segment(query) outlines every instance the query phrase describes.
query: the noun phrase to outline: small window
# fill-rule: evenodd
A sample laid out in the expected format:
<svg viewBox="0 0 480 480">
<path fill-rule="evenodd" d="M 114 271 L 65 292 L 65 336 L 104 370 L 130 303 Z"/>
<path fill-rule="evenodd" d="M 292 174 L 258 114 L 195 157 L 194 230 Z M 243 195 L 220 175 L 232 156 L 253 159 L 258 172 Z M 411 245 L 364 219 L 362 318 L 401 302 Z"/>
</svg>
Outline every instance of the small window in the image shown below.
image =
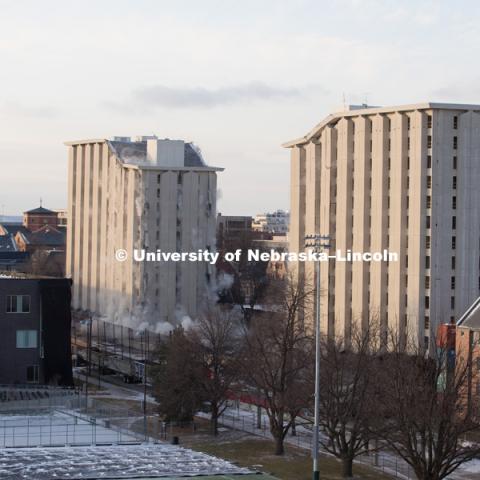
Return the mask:
<svg viewBox="0 0 480 480">
<path fill-rule="evenodd" d="M 427 276 L 425 278 L 425 289 L 429 289 L 430 287 L 430 278 L 431 277 Z"/>
<path fill-rule="evenodd" d="M 429 174 L 429 176 L 427 176 L 426 184 L 427 188 L 431 188 L 432 186 L 432 178 Z"/>
<path fill-rule="evenodd" d="M 456 258 L 457 257 L 453 256 L 451 258 L 451 269 L 454 270 L 455 270 L 456 266 Z"/>
<path fill-rule="evenodd" d="M 452 209 L 454 209 L 455 211 L 456 207 L 456 196 L 453 196 L 452 199 Z"/>
<path fill-rule="evenodd" d="M 37 330 L 17 330 L 16 335 L 16 347 L 20 349 L 29 348 L 37 348 Z"/>
<path fill-rule="evenodd" d="M 408 155 L 407 160 L 407 170 L 411 169 L 410 168 L 410 158 Z"/>
<path fill-rule="evenodd" d="M 432 117 L 433 116 L 429 115 L 427 117 L 427 128 L 432 128 Z"/>
<path fill-rule="evenodd" d="M 458 129 L 458 116 L 454 116 L 453 119 L 453 129 Z"/>
<path fill-rule="evenodd" d="M 432 157 L 433 156 L 429 155 L 427 157 L 427 168 L 431 168 L 432 166 Z"/>
<path fill-rule="evenodd" d="M 157 183 L 160 184 L 161 180 L 161 174 L 158 174 L 157 177 Z"/>
<path fill-rule="evenodd" d="M 426 236 L 425 245 L 426 249 L 432 248 L 431 247 L 431 238 L 430 236 Z"/>
<path fill-rule="evenodd" d="M 457 169 L 457 156 L 454 156 L 453 159 L 453 169 Z"/>
<path fill-rule="evenodd" d="M 431 208 L 431 196 L 427 196 L 426 199 L 426 208 Z"/>
<path fill-rule="evenodd" d="M 457 188 L 457 177 L 455 176 L 453 176 L 452 181 L 452 188 L 455 189 Z"/>
<path fill-rule="evenodd" d="M 428 136 L 427 137 L 427 148 L 432 148 L 432 136 L 430 135 Z"/>
<path fill-rule="evenodd" d="M 456 229 L 456 216 L 452 216 L 452 229 Z"/>
<path fill-rule="evenodd" d="M 456 237 L 454 236 L 452 236 L 452 240 L 451 244 L 452 246 L 452 250 L 455 250 L 456 248 Z"/>
<path fill-rule="evenodd" d="M 410 117 L 407 117 L 407 129 L 410 130 L 411 126 L 411 121 Z"/>
<path fill-rule="evenodd" d="M 452 310 L 455 309 L 455 297 L 452 296 L 451 299 L 451 308 Z"/>
<path fill-rule="evenodd" d="M 430 325 L 430 321 L 429 316 L 425 316 L 424 323 L 424 327 L 425 329 L 429 329 Z"/>
<path fill-rule="evenodd" d="M 431 228 L 431 220 L 430 216 L 426 216 L 426 228 L 429 229 Z"/>
<path fill-rule="evenodd" d="M 451 278 L 451 289 L 454 290 L 455 288 L 455 278 L 453 275 Z"/>
<path fill-rule="evenodd" d="M 157 192 L 157 198 L 160 198 L 160 190 L 158 187 Z"/>
<path fill-rule="evenodd" d="M 458 147 L 458 138 L 459 137 L 455 136 L 453 138 L 453 149 L 457 149 Z"/>
<path fill-rule="evenodd" d="M 7 295 L 7 299 L 6 312 L 9 313 L 30 313 L 30 295 Z"/>
<path fill-rule="evenodd" d="M 426 256 L 425 259 L 425 268 L 428 269 L 430 268 L 430 256 Z"/>
<path fill-rule="evenodd" d="M 430 298 L 429 296 L 425 296 L 425 309 L 429 309 L 430 305 Z"/>
</svg>

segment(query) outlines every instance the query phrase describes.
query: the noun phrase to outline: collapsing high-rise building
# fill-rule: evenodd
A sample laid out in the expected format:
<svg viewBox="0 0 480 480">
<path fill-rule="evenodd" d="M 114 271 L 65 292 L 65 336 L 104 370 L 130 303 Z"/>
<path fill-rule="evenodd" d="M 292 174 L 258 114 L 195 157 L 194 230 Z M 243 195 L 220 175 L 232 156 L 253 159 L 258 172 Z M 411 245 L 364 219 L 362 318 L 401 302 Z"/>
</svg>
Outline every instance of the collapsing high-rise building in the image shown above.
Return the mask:
<svg viewBox="0 0 480 480">
<path fill-rule="evenodd" d="M 108 321 L 134 326 L 147 322 L 152 327 L 164 323 L 175 324 L 179 316 L 195 317 L 207 294 L 212 265 L 205 262 L 138 262 L 133 257 L 134 250 L 174 252 L 185 252 L 214 249 L 216 228 L 216 172 L 223 169 L 206 166 L 197 147 L 181 140 L 164 140 L 151 136 L 134 138 L 116 137 L 112 140 L 98 139 L 66 142 L 69 152 L 68 217 L 66 273 L 73 281 L 72 308 L 96 314 Z"/>
</svg>

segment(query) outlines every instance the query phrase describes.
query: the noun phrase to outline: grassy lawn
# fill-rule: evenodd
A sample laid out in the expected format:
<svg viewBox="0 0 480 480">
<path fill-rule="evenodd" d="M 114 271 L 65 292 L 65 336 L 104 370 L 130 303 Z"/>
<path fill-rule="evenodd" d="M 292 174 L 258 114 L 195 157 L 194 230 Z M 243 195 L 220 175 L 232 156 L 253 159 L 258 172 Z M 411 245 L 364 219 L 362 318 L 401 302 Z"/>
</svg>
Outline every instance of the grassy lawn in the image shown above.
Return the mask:
<svg viewBox="0 0 480 480">
<path fill-rule="evenodd" d="M 312 462 L 308 451 L 287 445 L 285 456 L 279 457 L 273 454 L 273 443 L 267 440 L 261 439 L 246 434 L 233 438 L 222 440 L 222 435 L 217 439 L 201 439 L 190 436 L 186 438 L 181 443 L 187 447 L 226 459 L 239 465 L 268 473 L 282 480 L 307 480 L 311 478 Z M 341 479 L 341 466 L 334 458 L 322 456 L 320 462 L 321 479 Z M 391 478 L 381 473 L 362 465 L 354 465 L 354 474 L 356 478 L 378 480 Z"/>
<path fill-rule="evenodd" d="M 181 446 L 222 458 L 244 467 L 270 474 L 275 477 L 282 480 L 311 480 L 312 462 L 309 451 L 285 444 L 286 453 L 280 457 L 273 454 L 274 448 L 273 442 L 244 432 L 221 428 L 220 434 L 215 438 L 210 433 L 210 426 L 208 420 L 201 418 L 195 418 L 196 429 L 191 426 L 168 428 L 167 443 L 171 440 L 172 436 L 178 436 Z M 328 456 L 322 456 L 320 460 L 321 479 L 341 480 L 341 464 L 333 458 Z M 356 479 L 379 480 L 385 480 L 393 478 L 370 467 L 354 463 L 354 474 Z M 158 419 L 154 417 L 148 417 L 148 435 L 155 437 L 159 434 Z M 143 432 L 143 421 L 139 419 L 130 428 L 138 432 Z M 108 404 L 119 405 L 113 398 Z M 131 403 L 130 408 L 135 407 Z"/>
</svg>

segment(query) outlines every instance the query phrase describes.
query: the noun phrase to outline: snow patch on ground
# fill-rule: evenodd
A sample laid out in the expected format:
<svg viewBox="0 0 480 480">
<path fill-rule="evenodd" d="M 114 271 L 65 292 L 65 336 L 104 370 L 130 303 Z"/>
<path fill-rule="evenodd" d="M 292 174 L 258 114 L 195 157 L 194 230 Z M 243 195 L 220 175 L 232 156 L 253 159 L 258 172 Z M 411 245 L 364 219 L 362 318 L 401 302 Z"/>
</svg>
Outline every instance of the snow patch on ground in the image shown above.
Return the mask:
<svg viewBox="0 0 480 480">
<path fill-rule="evenodd" d="M 117 478 L 181 476 L 244 474 L 252 474 L 248 469 L 238 467 L 224 460 L 176 446 L 164 444 L 155 445 L 140 445 L 96 447 L 27 448 L 23 449 L 0 449 L 0 478 L 7 478 L 13 480 L 33 479 L 38 480 L 49 480 L 61 478 L 77 479 L 98 478 Z"/>
</svg>

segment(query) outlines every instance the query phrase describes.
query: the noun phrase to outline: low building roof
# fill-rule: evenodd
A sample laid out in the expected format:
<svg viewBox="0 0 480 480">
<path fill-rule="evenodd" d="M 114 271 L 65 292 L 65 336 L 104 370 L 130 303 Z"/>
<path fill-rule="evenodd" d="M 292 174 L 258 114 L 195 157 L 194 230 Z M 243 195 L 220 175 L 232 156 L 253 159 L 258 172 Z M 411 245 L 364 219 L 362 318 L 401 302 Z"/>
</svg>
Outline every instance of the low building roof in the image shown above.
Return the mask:
<svg viewBox="0 0 480 480">
<path fill-rule="evenodd" d="M 56 215 L 57 213 L 53 211 L 40 206 L 40 207 L 24 212 L 24 213 L 29 214 L 51 215 Z"/>
<path fill-rule="evenodd" d="M 0 252 L 14 252 L 18 251 L 18 248 L 16 243 L 12 234 L 7 234 L 9 235 L 4 235 L 0 236 Z"/>
<path fill-rule="evenodd" d="M 1 228 L 8 234 L 11 234 L 15 236 L 19 231 L 24 232 L 28 232 L 28 230 L 22 223 L 18 222 L 7 222 L 3 223 L 0 223 Z"/>
<path fill-rule="evenodd" d="M 474 329 L 480 329 L 480 298 L 479 296 L 460 318 L 457 322 L 457 327 L 464 327 Z"/>
<path fill-rule="evenodd" d="M 28 245 L 44 245 L 52 247 L 61 247 L 65 245 L 66 241 L 66 235 L 64 229 L 57 229 L 49 225 L 44 225 L 39 229 L 33 232 L 28 231 L 24 232 L 19 232 L 21 236 L 23 241 Z"/>
</svg>

